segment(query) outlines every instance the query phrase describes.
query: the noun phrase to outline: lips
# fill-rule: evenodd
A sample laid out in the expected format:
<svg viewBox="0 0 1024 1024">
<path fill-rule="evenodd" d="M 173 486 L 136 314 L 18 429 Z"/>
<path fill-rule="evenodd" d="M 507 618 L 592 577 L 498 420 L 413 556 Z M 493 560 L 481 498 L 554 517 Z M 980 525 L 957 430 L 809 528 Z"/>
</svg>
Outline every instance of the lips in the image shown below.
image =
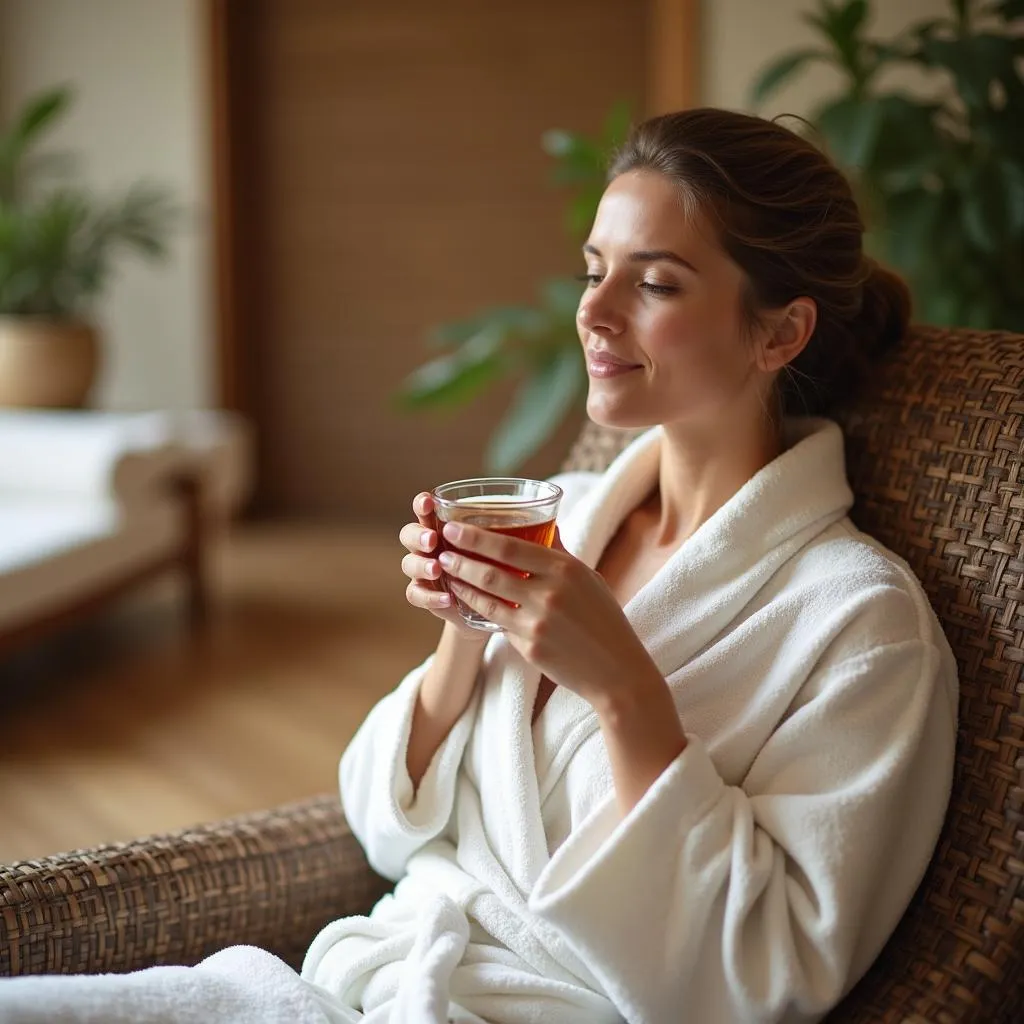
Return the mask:
<svg viewBox="0 0 1024 1024">
<path fill-rule="evenodd" d="M 587 351 L 587 360 L 588 364 L 595 364 L 595 363 L 624 368 L 636 368 L 641 365 L 615 355 L 609 352 L 591 349 Z"/>
<path fill-rule="evenodd" d="M 587 352 L 587 372 L 589 377 L 605 379 L 627 375 L 643 367 L 639 364 L 632 364 L 620 358 L 604 352 Z"/>
</svg>

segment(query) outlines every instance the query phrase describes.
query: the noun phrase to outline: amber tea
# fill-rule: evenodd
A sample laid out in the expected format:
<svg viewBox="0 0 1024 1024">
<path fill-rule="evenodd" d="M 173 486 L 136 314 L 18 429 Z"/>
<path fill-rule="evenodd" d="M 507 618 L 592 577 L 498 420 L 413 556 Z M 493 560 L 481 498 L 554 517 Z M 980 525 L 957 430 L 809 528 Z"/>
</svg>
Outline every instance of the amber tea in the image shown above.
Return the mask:
<svg viewBox="0 0 1024 1024">
<path fill-rule="evenodd" d="M 553 542 L 558 505 L 562 493 L 560 488 L 550 482 L 515 478 L 481 478 L 442 485 L 434 490 L 435 506 L 439 525 L 451 521 L 462 522 L 549 547 Z M 472 627 L 491 632 L 499 632 L 501 628 L 455 598 L 455 604 L 465 622 Z M 508 570 L 517 571 L 513 567 L 476 555 L 472 556 Z M 440 540 L 440 550 L 460 550 L 444 539 L 442 534 Z M 447 576 L 443 573 L 441 583 L 448 590 Z M 530 574 L 519 572 L 524 579 Z"/>
</svg>

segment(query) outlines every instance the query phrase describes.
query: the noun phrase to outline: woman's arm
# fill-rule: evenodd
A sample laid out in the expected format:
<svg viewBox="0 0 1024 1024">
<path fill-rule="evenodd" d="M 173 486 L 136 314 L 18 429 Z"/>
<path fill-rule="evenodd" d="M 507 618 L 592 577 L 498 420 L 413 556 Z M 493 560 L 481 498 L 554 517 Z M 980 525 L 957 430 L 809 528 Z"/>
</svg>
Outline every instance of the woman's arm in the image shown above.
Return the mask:
<svg viewBox="0 0 1024 1024">
<path fill-rule="evenodd" d="M 347 820 L 376 872 L 395 881 L 403 875 L 409 858 L 423 846 L 443 833 L 451 818 L 458 770 L 471 729 L 477 690 L 474 684 L 480 669 L 484 644 L 453 638 L 446 625 L 437 650 L 373 708 L 343 754 L 339 771 L 342 802 Z"/>
<path fill-rule="evenodd" d="M 482 633 L 480 640 L 463 637 L 446 623 L 432 663 L 418 691 L 406 757 L 407 770 L 415 792 L 438 749 L 469 704 L 480 669 L 488 637 Z"/>
<path fill-rule="evenodd" d="M 404 872 L 409 858 L 419 849 L 443 833 L 451 820 L 460 763 L 472 729 L 480 688 L 476 686 L 488 637 L 468 638 L 446 626 L 434 655 L 412 672 L 372 710 L 341 758 L 340 773 L 342 800 L 347 819 L 373 867 L 384 876 L 398 880 Z M 552 477 L 565 491 L 560 514 L 568 514 L 596 478 L 596 474 L 580 473 Z"/>
<path fill-rule="evenodd" d="M 629 814 L 651 786 L 684 751 L 687 741 L 669 688 L 653 661 L 638 659 L 634 666 L 643 666 L 631 675 L 631 685 L 627 687 L 608 685 L 603 690 L 606 697 L 594 702 L 611 766 L 619 811 L 623 817 Z"/>
</svg>

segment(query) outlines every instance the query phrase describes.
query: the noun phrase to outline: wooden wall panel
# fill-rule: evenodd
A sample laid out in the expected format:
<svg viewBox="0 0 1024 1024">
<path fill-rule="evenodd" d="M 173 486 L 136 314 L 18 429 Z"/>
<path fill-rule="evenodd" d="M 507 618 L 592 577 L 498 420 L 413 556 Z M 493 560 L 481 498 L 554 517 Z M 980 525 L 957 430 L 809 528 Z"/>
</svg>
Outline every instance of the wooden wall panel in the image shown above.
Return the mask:
<svg viewBox="0 0 1024 1024">
<path fill-rule="evenodd" d="M 413 493 L 439 481 L 479 473 L 484 443 L 511 391 L 506 384 L 472 408 L 446 417 L 397 415 L 388 399 L 400 381 L 427 354 L 422 339 L 430 326 L 494 304 L 529 301 L 544 275 L 578 271 L 580 264 L 561 222 L 564 196 L 549 184 L 551 165 L 539 147 L 542 131 L 555 125 L 594 132 L 615 99 L 628 96 L 643 111 L 650 20 L 640 0 L 518 0 L 514 5 L 465 0 L 344 0 L 246 0 L 228 18 L 233 152 L 237 348 L 251 411 L 257 420 L 260 456 L 259 508 L 268 513 L 403 522 Z M 555 471 L 575 424 L 524 471 L 540 475 Z"/>
</svg>

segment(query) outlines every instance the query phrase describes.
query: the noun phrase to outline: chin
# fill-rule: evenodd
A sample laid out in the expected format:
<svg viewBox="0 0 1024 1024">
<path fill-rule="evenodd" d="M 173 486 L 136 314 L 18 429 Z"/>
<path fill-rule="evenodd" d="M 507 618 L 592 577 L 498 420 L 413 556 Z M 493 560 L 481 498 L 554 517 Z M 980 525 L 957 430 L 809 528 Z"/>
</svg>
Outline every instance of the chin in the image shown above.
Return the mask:
<svg viewBox="0 0 1024 1024">
<path fill-rule="evenodd" d="M 599 426 L 618 429 L 647 429 L 658 425 L 663 421 L 648 410 L 633 409 L 620 405 L 604 402 L 595 402 L 589 397 L 586 408 L 588 419 Z"/>
</svg>

